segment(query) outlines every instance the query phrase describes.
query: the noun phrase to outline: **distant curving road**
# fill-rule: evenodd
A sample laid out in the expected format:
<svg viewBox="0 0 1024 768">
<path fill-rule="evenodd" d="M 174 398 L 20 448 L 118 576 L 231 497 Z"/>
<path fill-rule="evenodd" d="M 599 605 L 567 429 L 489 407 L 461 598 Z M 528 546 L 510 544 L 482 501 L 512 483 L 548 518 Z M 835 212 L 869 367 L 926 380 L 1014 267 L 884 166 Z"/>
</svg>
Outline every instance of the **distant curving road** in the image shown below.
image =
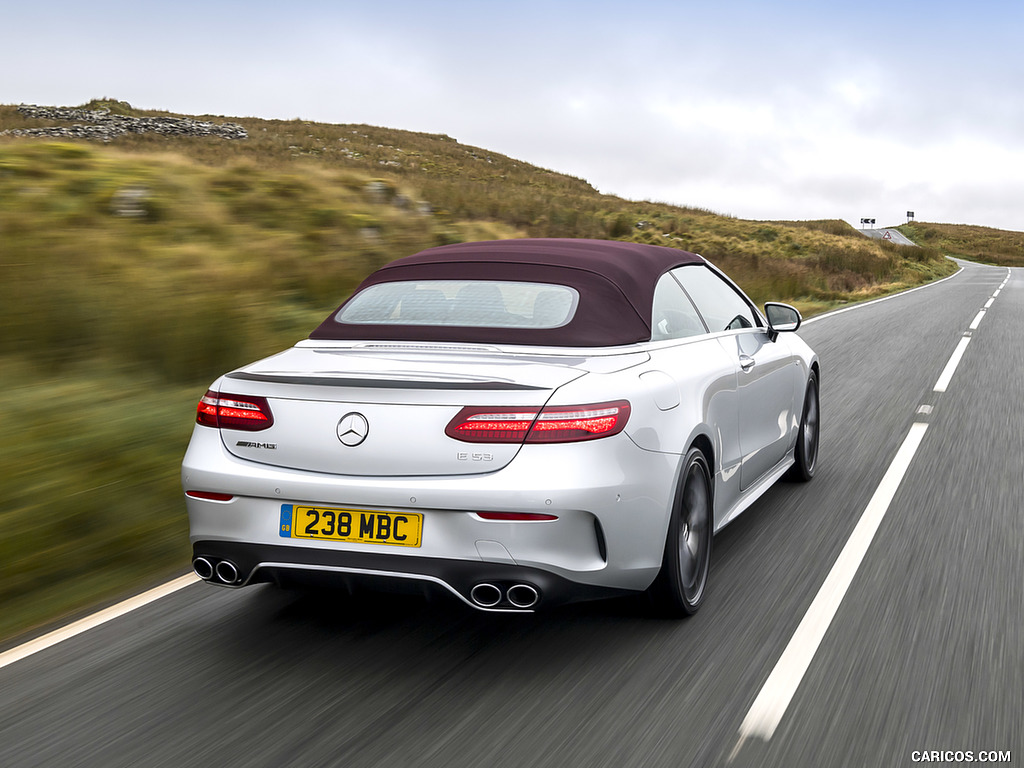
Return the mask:
<svg viewBox="0 0 1024 768">
<path fill-rule="evenodd" d="M 904 235 L 899 230 L 892 228 L 883 228 L 879 229 L 864 229 L 858 230 L 864 235 L 870 238 L 884 240 L 900 245 L 915 245 L 915 243 Z"/>
<path fill-rule="evenodd" d="M 477 614 L 452 603 L 399 597 L 345 601 L 318 594 L 298 597 L 262 587 L 234 592 L 197 584 L 0 669 L 0 764 L 3 768 L 185 766 L 427 766 L 440 768 L 518 766 L 897 766 L 918 764 L 921 751 L 1024 760 L 1024 342 L 1024 271 L 967 264 L 959 274 L 937 285 L 809 322 L 800 332 L 821 356 L 823 425 L 819 474 L 809 485 L 780 484 L 715 539 L 710 590 L 702 612 L 683 623 L 648 619 L 639 600 L 575 605 L 528 618 Z M 845 562 L 851 569 L 841 594 L 832 589 Z M 863 518 L 874 515 L 874 530 L 865 542 Z M 839 594 L 830 615 L 814 613 Z"/>
</svg>

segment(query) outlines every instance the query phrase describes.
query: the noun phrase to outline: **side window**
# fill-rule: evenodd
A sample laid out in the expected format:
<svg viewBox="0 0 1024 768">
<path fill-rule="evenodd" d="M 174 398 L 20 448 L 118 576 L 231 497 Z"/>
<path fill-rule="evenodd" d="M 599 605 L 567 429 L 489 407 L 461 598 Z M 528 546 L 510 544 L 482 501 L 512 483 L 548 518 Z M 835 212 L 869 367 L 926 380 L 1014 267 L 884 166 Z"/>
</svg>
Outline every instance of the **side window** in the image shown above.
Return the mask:
<svg viewBox="0 0 1024 768">
<path fill-rule="evenodd" d="M 652 341 L 681 338 L 703 334 L 708 332 L 693 304 L 670 273 L 665 273 L 656 285 L 652 310 Z"/>
<path fill-rule="evenodd" d="M 696 306 L 711 332 L 753 327 L 759 326 L 754 313 L 745 299 L 728 283 L 708 268 L 702 265 L 679 267 L 672 271 Z"/>
</svg>

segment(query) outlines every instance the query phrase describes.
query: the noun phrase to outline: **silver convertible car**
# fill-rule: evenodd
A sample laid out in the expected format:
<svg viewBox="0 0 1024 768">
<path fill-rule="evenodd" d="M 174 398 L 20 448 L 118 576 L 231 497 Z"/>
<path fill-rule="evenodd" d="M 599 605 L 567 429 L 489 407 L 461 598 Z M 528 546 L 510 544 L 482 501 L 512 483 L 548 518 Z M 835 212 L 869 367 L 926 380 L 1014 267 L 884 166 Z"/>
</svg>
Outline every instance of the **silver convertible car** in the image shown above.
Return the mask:
<svg viewBox="0 0 1024 768">
<path fill-rule="evenodd" d="M 196 574 L 210 583 L 234 588 L 265 581 L 288 585 L 317 579 L 348 588 L 367 585 L 444 592 L 479 610 L 518 612 L 585 598 L 648 592 L 663 615 L 684 616 L 696 612 L 706 595 L 713 536 L 784 475 L 807 481 L 815 472 L 819 430 L 819 362 L 811 349 L 794 334 L 802 319 L 793 307 L 769 302 L 763 315 L 729 279 L 698 255 L 662 246 L 595 240 L 526 239 L 446 245 L 395 261 L 376 271 L 306 339 L 284 352 L 223 375 L 203 395 L 182 470 Z"/>
</svg>

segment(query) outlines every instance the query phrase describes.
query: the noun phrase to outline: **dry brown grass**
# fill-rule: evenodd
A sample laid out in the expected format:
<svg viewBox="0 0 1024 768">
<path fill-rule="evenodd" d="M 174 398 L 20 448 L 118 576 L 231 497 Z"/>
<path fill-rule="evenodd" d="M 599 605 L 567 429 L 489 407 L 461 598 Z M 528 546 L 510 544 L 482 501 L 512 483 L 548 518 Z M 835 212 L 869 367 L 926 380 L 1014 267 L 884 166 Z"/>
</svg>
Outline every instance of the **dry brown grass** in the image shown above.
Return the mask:
<svg viewBox="0 0 1024 768">
<path fill-rule="evenodd" d="M 949 254 L 975 261 L 1002 266 L 1024 266 L 1024 232 L 1002 230 L 974 225 L 919 223 L 915 223 L 898 227 L 902 232 L 917 243 L 928 246 Z"/>
</svg>

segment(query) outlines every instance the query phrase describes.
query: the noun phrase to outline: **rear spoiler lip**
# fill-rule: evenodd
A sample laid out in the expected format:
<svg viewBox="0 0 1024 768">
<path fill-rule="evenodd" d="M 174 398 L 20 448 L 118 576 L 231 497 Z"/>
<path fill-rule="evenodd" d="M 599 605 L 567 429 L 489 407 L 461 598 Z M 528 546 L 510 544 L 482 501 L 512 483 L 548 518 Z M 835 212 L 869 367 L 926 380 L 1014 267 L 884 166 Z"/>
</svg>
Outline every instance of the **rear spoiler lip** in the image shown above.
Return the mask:
<svg viewBox="0 0 1024 768">
<path fill-rule="evenodd" d="M 226 374 L 224 378 L 247 381 L 316 386 L 351 387 L 394 389 L 447 390 L 540 391 L 550 388 L 523 384 L 507 381 L 483 380 L 478 381 L 462 380 L 446 380 L 422 378 L 346 376 L 332 375 L 310 375 L 283 373 L 257 373 L 239 371 Z"/>
</svg>

